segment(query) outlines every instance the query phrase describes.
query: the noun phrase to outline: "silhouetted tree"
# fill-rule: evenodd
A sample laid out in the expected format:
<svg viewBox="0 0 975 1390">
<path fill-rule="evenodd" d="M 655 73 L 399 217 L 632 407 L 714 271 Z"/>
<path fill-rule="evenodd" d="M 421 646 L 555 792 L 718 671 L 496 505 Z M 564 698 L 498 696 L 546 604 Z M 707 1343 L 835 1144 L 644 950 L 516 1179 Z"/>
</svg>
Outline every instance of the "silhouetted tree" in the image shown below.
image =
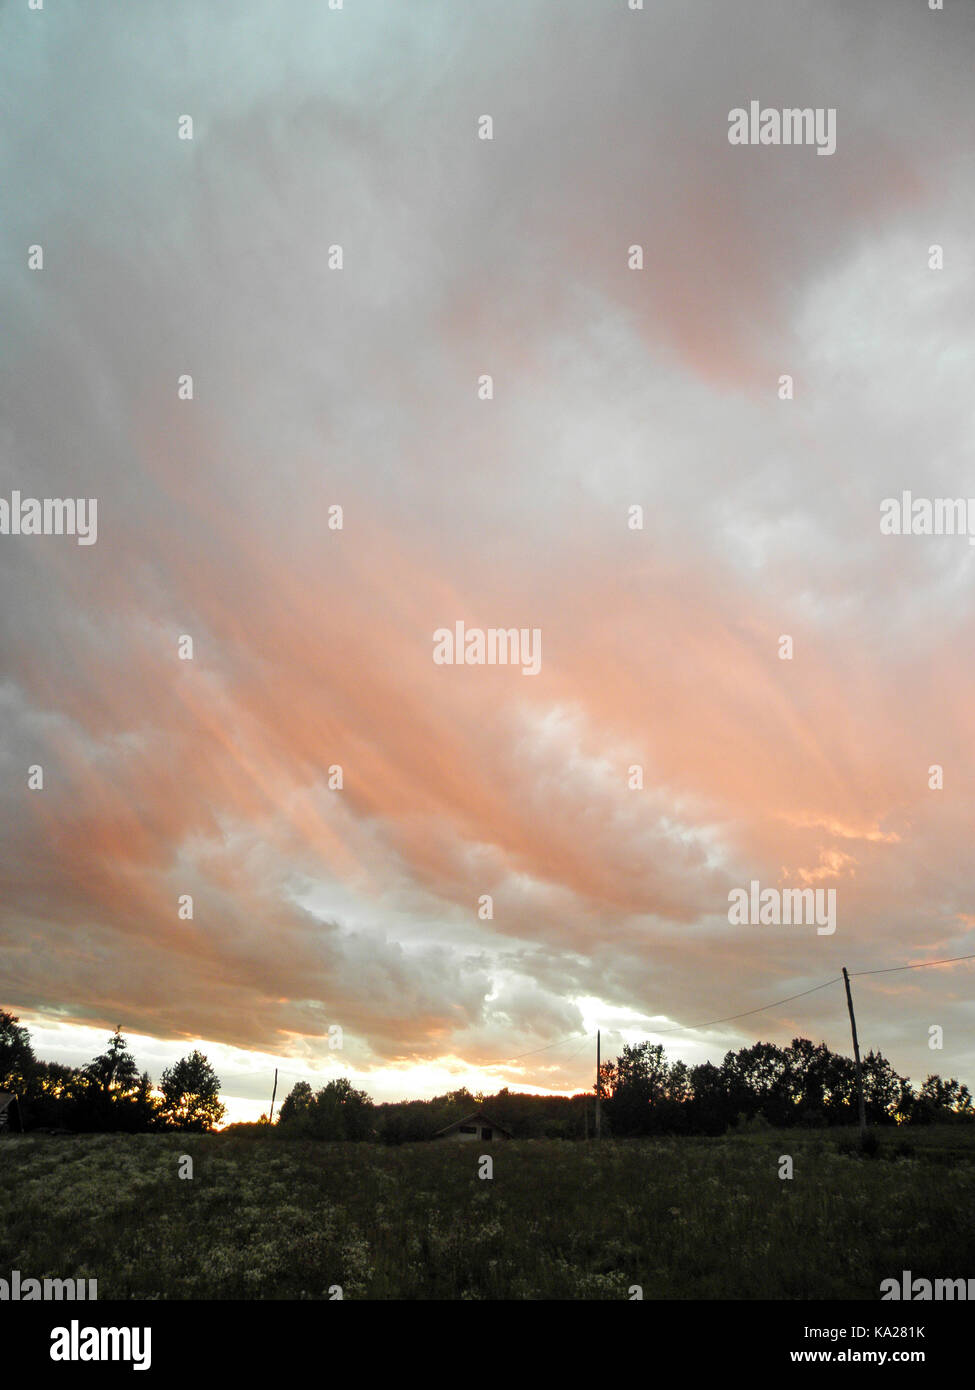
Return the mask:
<svg viewBox="0 0 975 1390">
<path fill-rule="evenodd" d="M 373 1103 L 364 1091 L 356 1089 L 347 1078 L 341 1077 L 332 1080 L 313 1095 L 307 1082 L 298 1082 L 282 1106 L 279 1123 L 283 1134 L 334 1141 L 358 1141 L 373 1137 Z"/>
<path fill-rule="evenodd" d="M 293 1087 L 291 1091 L 281 1104 L 278 1117 L 278 1124 L 285 1126 L 292 1125 L 299 1116 L 304 1114 L 312 1103 L 314 1097 L 312 1088 L 307 1081 L 298 1081 Z"/>
<path fill-rule="evenodd" d="M 137 1127 L 129 1102 L 136 1096 L 139 1085 L 138 1069 L 118 1026 L 109 1041 L 106 1052 L 97 1056 L 81 1069 L 82 1088 L 75 1087 L 69 1127 L 87 1130 L 125 1130 Z"/>
<path fill-rule="evenodd" d="M 105 1053 L 95 1057 L 84 1069 L 84 1073 L 106 1100 L 129 1095 L 136 1091 L 139 1075 L 135 1061 L 127 1049 L 126 1040 L 122 1037 L 119 1025 L 110 1039 Z"/>
<path fill-rule="evenodd" d="M 0 1091 L 12 1091 L 23 1097 L 26 1093 L 36 1066 L 36 1062 L 27 1028 L 19 1025 L 19 1018 L 0 1009 Z"/>
<path fill-rule="evenodd" d="M 911 1122 L 923 1125 L 973 1119 L 972 1097 L 967 1086 L 960 1084 L 955 1078 L 943 1079 L 936 1073 L 927 1077 L 914 1100 L 911 1111 Z"/>
<path fill-rule="evenodd" d="M 867 1121 L 872 1124 L 893 1125 L 900 1110 L 906 1090 L 910 1089 L 907 1079 L 898 1075 L 882 1055 L 871 1050 L 862 1061 L 863 1086 Z"/>
<path fill-rule="evenodd" d="M 162 1073 L 160 1084 L 163 1099 L 160 1109 L 160 1118 L 166 1126 L 182 1130 L 201 1132 L 209 1130 L 224 1117 L 225 1108 L 219 1099 L 220 1081 L 204 1054 L 196 1050 L 188 1057 L 183 1058 Z"/>
<path fill-rule="evenodd" d="M 609 1095 L 605 1108 L 614 1132 L 618 1134 L 645 1134 L 660 1126 L 654 1109 L 666 1096 L 669 1072 L 662 1045 L 646 1042 L 638 1044 L 625 1045 L 620 1055 L 605 1074 L 605 1080 L 609 1085 Z"/>
</svg>

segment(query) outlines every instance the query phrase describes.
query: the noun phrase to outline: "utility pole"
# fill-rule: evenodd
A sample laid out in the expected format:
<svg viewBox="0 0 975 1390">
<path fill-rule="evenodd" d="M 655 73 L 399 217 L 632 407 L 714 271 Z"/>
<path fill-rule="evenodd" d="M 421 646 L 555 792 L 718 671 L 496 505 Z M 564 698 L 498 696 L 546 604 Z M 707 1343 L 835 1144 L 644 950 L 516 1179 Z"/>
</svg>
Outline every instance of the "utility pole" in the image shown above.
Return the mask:
<svg viewBox="0 0 975 1390">
<path fill-rule="evenodd" d="M 276 1067 L 275 1071 L 273 1092 L 272 1093 L 272 1098 L 268 1120 L 269 1126 L 273 1121 L 273 1111 L 276 1095 L 276 1091 L 278 1079 L 278 1070 Z"/>
<path fill-rule="evenodd" d="M 842 969 L 845 986 L 851 1025 L 855 1062 L 858 1099 L 858 1110 L 860 1135 L 863 1139 L 866 1134 L 866 1127 L 865 1106 L 860 1055 L 852 997 L 849 975 L 845 965 Z"/>
<path fill-rule="evenodd" d="M 595 1137 L 597 1140 L 601 1138 L 601 1082 L 600 1059 L 600 1033 L 597 1029 L 597 1062 L 596 1085 L 595 1126 Z"/>
</svg>

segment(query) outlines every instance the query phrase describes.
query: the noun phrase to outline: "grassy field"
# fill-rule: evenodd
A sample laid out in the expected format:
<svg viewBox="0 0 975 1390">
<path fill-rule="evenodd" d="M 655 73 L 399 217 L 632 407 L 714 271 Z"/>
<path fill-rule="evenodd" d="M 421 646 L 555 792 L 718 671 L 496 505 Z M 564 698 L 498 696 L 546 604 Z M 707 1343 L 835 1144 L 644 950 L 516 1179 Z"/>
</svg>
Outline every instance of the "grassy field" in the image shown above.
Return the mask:
<svg viewBox="0 0 975 1390">
<path fill-rule="evenodd" d="M 947 1128 L 883 1133 L 880 1155 L 869 1159 L 842 1152 L 837 1131 L 771 1132 L 698 1139 L 607 1141 L 598 1146 L 558 1141 L 514 1141 L 494 1146 L 435 1143 L 390 1148 L 266 1140 L 235 1136 L 18 1136 L 0 1140 L 0 1276 L 97 1278 L 99 1299 L 322 1298 L 337 1284 L 347 1299 L 627 1299 L 630 1285 L 641 1285 L 645 1299 L 878 1299 L 880 1281 L 907 1268 L 928 1279 L 975 1275 L 975 1131 Z M 494 1179 L 478 1179 L 478 1155 L 488 1149 L 494 1158 Z M 779 1155 L 793 1157 L 794 1179 L 779 1179 Z M 193 1157 L 193 1179 L 177 1177 L 182 1154 Z"/>
</svg>

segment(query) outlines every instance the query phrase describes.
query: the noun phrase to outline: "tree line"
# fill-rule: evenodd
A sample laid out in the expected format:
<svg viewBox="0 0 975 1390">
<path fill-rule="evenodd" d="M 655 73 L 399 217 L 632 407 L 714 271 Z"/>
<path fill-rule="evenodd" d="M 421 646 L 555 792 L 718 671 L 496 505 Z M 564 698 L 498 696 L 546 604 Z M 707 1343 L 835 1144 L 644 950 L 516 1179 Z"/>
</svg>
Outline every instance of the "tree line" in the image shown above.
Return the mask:
<svg viewBox="0 0 975 1390">
<path fill-rule="evenodd" d="M 857 1121 L 857 1086 L 854 1060 L 800 1037 L 786 1048 L 763 1042 L 727 1052 L 720 1066 L 669 1061 L 661 1044 L 626 1044 L 619 1056 L 599 1069 L 603 1133 L 623 1137 L 657 1134 L 718 1134 L 755 1120 L 777 1127 L 846 1125 Z M 0 1090 L 17 1092 L 26 1129 L 59 1128 L 81 1131 L 209 1130 L 224 1117 L 219 1078 L 198 1050 L 164 1070 L 156 1088 L 146 1072 L 140 1073 L 118 1028 L 103 1053 L 81 1068 L 37 1060 L 27 1031 L 13 1015 L 0 1009 Z M 397 1144 L 432 1139 L 443 1128 L 481 1108 L 517 1138 L 583 1139 L 594 1132 L 594 1090 L 569 1097 L 511 1092 L 507 1087 L 492 1095 L 460 1089 L 429 1099 L 374 1104 L 367 1093 L 340 1076 L 315 1091 L 307 1081 L 298 1081 L 284 1100 L 275 1121 L 230 1125 L 227 1130 L 286 1138 Z M 866 1118 L 870 1125 L 963 1123 L 975 1121 L 975 1109 L 968 1086 L 932 1073 L 917 1090 L 879 1052 L 871 1051 L 861 1061 Z"/>
<path fill-rule="evenodd" d="M 655 1134 L 719 1135 L 756 1119 L 773 1127 L 850 1125 L 858 1119 L 856 1070 L 854 1060 L 799 1037 L 786 1048 L 762 1042 L 727 1053 L 719 1067 L 709 1061 L 695 1066 L 668 1060 L 661 1044 L 625 1045 L 620 1055 L 600 1068 L 603 1134 L 625 1137 Z M 431 1139 L 447 1126 L 480 1108 L 519 1138 L 581 1139 L 594 1132 L 594 1091 L 569 1097 L 513 1093 L 506 1088 L 492 1095 L 460 1089 L 435 1098 L 374 1105 L 366 1094 L 341 1078 L 314 1092 L 308 1082 L 298 1082 L 286 1099 L 272 1131 L 283 1137 L 372 1140 L 393 1144 Z M 954 1079 L 931 1074 L 917 1090 L 879 1052 L 869 1051 L 861 1065 L 867 1122 L 882 1126 L 972 1122 L 975 1112 L 969 1088 Z"/>
<path fill-rule="evenodd" d="M 223 1119 L 225 1108 L 219 1099 L 220 1081 L 205 1056 L 196 1050 L 164 1070 L 156 1088 L 147 1072 L 140 1073 L 119 1027 L 109 1039 L 106 1050 L 81 1068 L 36 1058 L 28 1031 L 13 1014 L 0 1009 L 0 1091 L 17 1094 L 22 1122 L 26 1130 L 63 1129 L 78 1132 L 177 1130 L 204 1132 Z"/>
<path fill-rule="evenodd" d="M 688 1133 L 719 1134 L 740 1123 L 758 1118 L 775 1127 L 851 1124 L 857 1120 L 857 1083 L 855 1061 L 807 1039 L 797 1038 L 786 1048 L 762 1041 L 726 1054 L 720 1066 L 707 1062 L 691 1067 L 680 1061 L 668 1062 L 662 1045 L 646 1043 L 625 1046 L 620 1056 L 600 1068 L 605 1115 L 614 1134 Z M 874 1125 L 921 1124 L 973 1121 L 975 1113 L 969 1087 L 932 1073 L 916 1091 L 908 1078 L 898 1075 L 880 1052 L 871 1051 L 860 1062 L 867 1123 Z"/>
</svg>

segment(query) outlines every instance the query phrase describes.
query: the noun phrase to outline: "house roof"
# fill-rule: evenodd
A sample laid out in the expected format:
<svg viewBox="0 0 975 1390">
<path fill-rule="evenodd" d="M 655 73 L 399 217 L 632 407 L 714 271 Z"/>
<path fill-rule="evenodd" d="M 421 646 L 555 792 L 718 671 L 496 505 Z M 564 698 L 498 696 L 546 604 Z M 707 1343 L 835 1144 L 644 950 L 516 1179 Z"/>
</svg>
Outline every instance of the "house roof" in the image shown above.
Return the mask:
<svg viewBox="0 0 975 1390">
<path fill-rule="evenodd" d="M 6 1109 L 12 1101 L 17 1100 L 17 1096 L 16 1093 L 10 1093 L 0 1092 L 0 1111 Z"/>
<path fill-rule="evenodd" d="M 476 1120 L 487 1126 L 500 1130 L 510 1135 L 511 1131 L 505 1126 L 490 1117 L 482 1110 L 478 1110 L 449 1124 L 436 1133 L 433 1137 L 438 1137 L 451 1131 L 462 1125 L 468 1124 Z"/>
</svg>

